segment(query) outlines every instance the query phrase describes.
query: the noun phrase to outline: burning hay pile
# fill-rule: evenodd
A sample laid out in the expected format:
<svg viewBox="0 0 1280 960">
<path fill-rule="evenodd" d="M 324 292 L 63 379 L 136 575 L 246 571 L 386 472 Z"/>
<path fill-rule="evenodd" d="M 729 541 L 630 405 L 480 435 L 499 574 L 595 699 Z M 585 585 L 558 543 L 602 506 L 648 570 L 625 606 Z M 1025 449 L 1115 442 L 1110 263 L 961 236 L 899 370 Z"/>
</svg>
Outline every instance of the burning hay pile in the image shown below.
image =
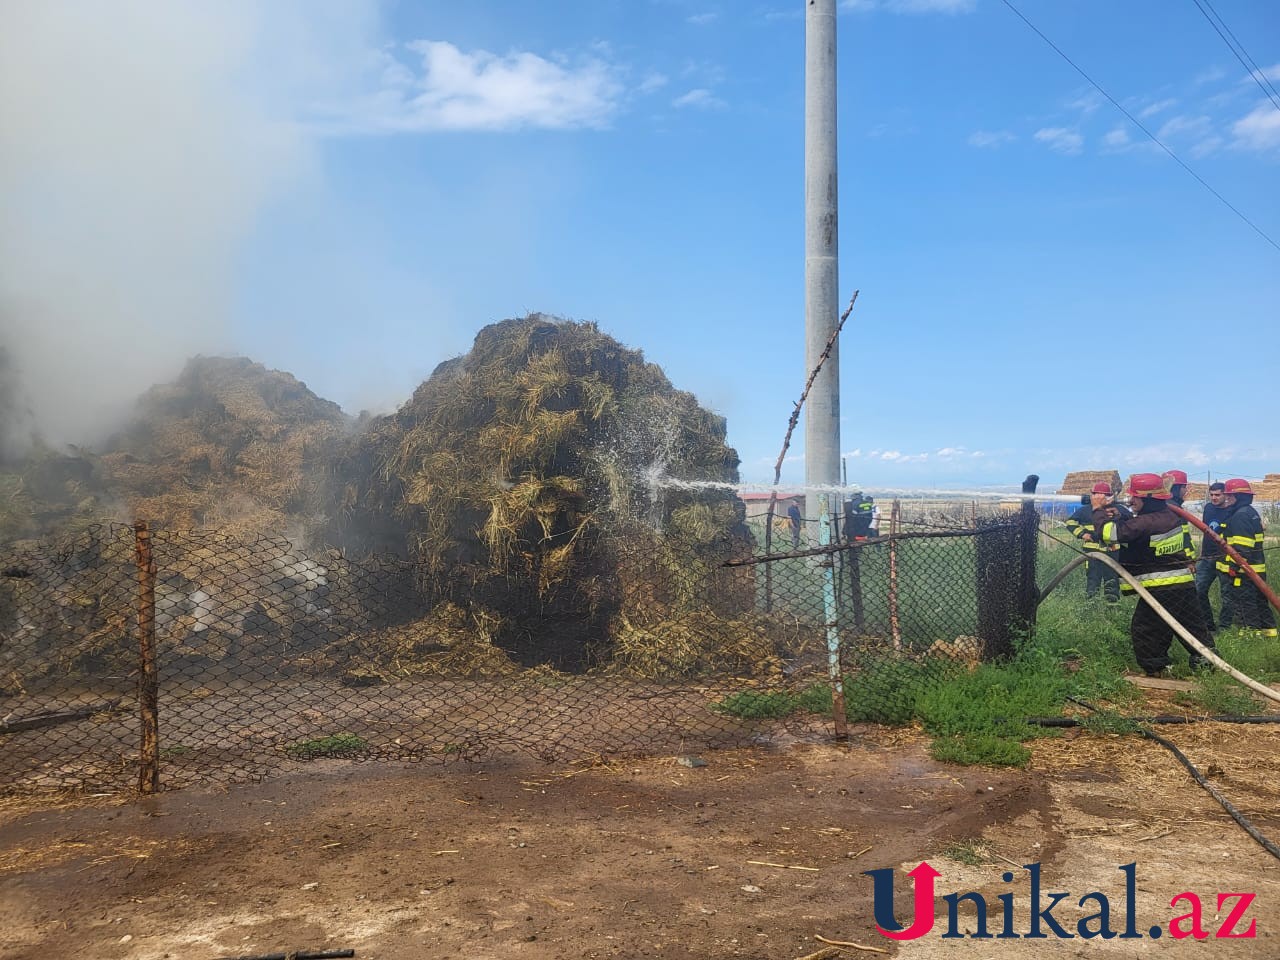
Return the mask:
<svg viewBox="0 0 1280 960">
<path fill-rule="evenodd" d="M 395 415 L 374 422 L 336 471 L 345 480 L 330 536 L 348 548 L 404 550 L 422 564 L 435 599 L 483 613 L 494 625 L 493 640 L 519 662 L 579 669 L 607 659 L 637 629 L 661 642 L 662 633 L 685 635 L 681 618 L 716 610 L 751 610 L 753 594 L 748 574 L 716 575 L 722 561 L 748 550 L 749 540 L 732 488 L 700 487 L 688 481 L 735 483 L 738 457 L 725 443 L 725 421 L 674 388 L 660 368 L 590 325 L 534 315 L 485 327 L 468 355 L 443 363 Z"/>
<path fill-rule="evenodd" d="M 288 533 L 304 543 L 322 523 L 321 467 L 348 431 L 348 419 L 335 403 L 321 399 L 288 373 L 272 371 L 245 358 L 198 358 L 191 360 L 175 382 L 151 388 L 139 401 L 137 415 L 126 429 L 113 438 L 97 466 L 102 485 L 121 501 L 125 516 L 145 518 L 156 525 L 175 528 L 215 527 L 227 534 L 253 536 L 269 533 Z"/>
</svg>

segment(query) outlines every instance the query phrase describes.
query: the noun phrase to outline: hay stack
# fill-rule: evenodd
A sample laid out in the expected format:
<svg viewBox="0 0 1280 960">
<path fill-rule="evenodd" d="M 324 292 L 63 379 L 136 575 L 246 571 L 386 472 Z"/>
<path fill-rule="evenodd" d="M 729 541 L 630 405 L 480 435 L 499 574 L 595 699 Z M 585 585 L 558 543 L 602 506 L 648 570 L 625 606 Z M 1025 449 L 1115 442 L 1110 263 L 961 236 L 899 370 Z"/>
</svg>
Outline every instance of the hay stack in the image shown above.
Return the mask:
<svg viewBox="0 0 1280 960">
<path fill-rule="evenodd" d="M 749 543 L 734 490 L 676 490 L 653 487 L 655 473 L 684 480 L 736 482 L 738 458 L 725 441 L 725 421 L 670 384 L 661 369 L 589 324 L 532 315 L 481 329 L 469 354 L 441 364 L 395 415 L 374 421 L 336 469 L 342 483 L 330 539 L 350 550 L 404 550 L 425 564 L 443 599 L 479 604 L 503 619 L 494 640 L 523 662 L 579 667 L 608 654 L 617 616 L 630 611 L 641 626 L 698 605 L 731 602 L 732 590 L 711 597 L 712 569 Z M 751 597 L 749 589 L 739 588 L 737 600 Z"/>
<path fill-rule="evenodd" d="M 216 527 L 225 533 L 252 536 L 267 533 L 288 533 L 305 542 L 320 525 L 322 465 L 349 429 L 349 421 L 336 404 L 319 398 L 290 374 L 268 369 L 245 358 L 198 357 L 190 361 L 175 382 L 150 388 L 140 399 L 136 419 L 110 441 L 97 466 L 104 486 L 123 503 L 124 512 L 166 527 Z"/>
<path fill-rule="evenodd" d="M 1059 490 L 1059 494 L 1070 495 L 1078 495 L 1090 493 L 1093 485 L 1099 482 L 1104 482 L 1110 485 L 1113 493 L 1117 493 L 1121 488 L 1122 482 L 1119 472 L 1115 470 L 1096 470 L 1094 471 L 1081 471 L 1071 472 L 1067 474 Z"/>
</svg>

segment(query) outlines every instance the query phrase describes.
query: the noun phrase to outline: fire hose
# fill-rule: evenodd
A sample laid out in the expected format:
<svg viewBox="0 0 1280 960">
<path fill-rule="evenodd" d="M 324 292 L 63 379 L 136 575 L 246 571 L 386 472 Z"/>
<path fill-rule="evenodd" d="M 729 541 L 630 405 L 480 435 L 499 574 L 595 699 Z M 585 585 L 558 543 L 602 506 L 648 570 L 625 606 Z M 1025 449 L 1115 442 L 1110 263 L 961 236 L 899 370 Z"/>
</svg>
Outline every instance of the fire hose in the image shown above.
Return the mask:
<svg viewBox="0 0 1280 960">
<path fill-rule="evenodd" d="M 1142 583 L 1113 559 L 1101 551 L 1091 551 L 1075 558 L 1047 584 L 1041 595 L 1041 600 L 1076 567 L 1088 561 L 1102 562 L 1117 572 L 1179 636 L 1190 648 L 1243 685 L 1271 701 L 1280 703 L 1280 692 L 1246 675 L 1219 657 L 1214 650 L 1205 646 L 1168 612 Z M 1246 563 L 1244 568 L 1252 572 Z"/>
<path fill-rule="evenodd" d="M 1280 610 L 1280 600 L 1268 585 L 1239 552 L 1200 519 L 1176 505 L 1169 503 L 1169 509 L 1176 515 L 1192 524 L 1207 535 L 1231 558 L 1256 586 L 1273 607 Z"/>
</svg>

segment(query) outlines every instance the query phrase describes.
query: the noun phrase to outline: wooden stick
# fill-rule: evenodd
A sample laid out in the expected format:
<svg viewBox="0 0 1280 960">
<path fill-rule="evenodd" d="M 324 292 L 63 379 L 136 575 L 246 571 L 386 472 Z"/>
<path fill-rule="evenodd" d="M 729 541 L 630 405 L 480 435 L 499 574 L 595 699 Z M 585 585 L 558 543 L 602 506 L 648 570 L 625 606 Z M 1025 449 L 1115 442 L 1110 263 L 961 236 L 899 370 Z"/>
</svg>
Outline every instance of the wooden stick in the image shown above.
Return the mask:
<svg viewBox="0 0 1280 960">
<path fill-rule="evenodd" d="M 100 702 L 65 711 L 40 713 L 21 718 L 0 721 L 0 733 L 9 733 L 56 725 L 92 716 L 93 714 L 115 710 L 122 701 L 118 698 L 113 700 Z"/>
<path fill-rule="evenodd" d="M 834 946 L 853 949 L 868 952 L 886 954 L 890 951 L 877 947 L 862 945 L 854 942 L 840 941 L 825 938 L 820 935 L 815 935 L 815 940 L 827 944 Z"/>
<path fill-rule="evenodd" d="M 141 726 L 141 738 L 139 762 L 139 792 L 145 795 L 158 793 L 160 784 L 158 705 L 158 672 L 156 658 L 156 610 L 155 591 L 157 570 L 151 547 L 151 535 L 146 521 L 139 521 L 134 524 L 138 592 L 137 603 L 137 637 L 139 645 L 139 666 L 138 697 Z"/>
</svg>

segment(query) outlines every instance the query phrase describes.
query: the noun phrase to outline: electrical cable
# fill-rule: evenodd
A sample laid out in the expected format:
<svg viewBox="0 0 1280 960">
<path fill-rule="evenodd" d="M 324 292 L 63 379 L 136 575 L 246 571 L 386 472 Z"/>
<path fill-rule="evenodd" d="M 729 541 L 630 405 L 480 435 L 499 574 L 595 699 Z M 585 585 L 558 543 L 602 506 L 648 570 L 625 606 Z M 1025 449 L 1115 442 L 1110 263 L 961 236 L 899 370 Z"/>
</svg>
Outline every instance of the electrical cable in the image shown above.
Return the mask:
<svg viewBox="0 0 1280 960">
<path fill-rule="evenodd" d="M 1254 80 L 1267 98 L 1280 112 L 1280 96 L 1262 71 L 1253 60 L 1216 10 L 1208 0 L 1192 0 L 1211 25 L 1231 50 L 1241 64 Z M 1227 34 L 1231 35 L 1229 40 Z"/>
<path fill-rule="evenodd" d="M 1177 746 L 1155 732 L 1138 725 L 1135 729 L 1144 737 L 1155 742 L 1169 750 L 1201 787 L 1207 791 L 1245 832 L 1275 858 L 1280 860 L 1280 848 L 1268 839 L 1224 796 L 1204 776 Z M 1103 713 L 1098 708 L 1084 701 L 1074 698 L 1069 698 L 1094 713 Z"/>
<path fill-rule="evenodd" d="M 1164 714 L 1145 717 L 1125 717 L 1126 722 L 1168 725 L 1187 725 L 1203 722 L 1215 722 L 1245 724 L 1280 724 L 1280 715 L 1219 715 L 1200 717 Z M 1026 717 L 1021 720 L 1028 724 L 1049 728 L 1062 728 L 1083 727 L 1088 725 L 1075 717 Z"/>
<path fill-rule="evenodd" d="M 1001 0 L 1004 4 L 1117 109 L 1189 174 L 1223 204 L 1275 249 L 1280 253 L 1280 244 L 1229 201 L 1184 161 L 1122 105 L 1025 16 L 1010 0 Z"/>
</svg>

